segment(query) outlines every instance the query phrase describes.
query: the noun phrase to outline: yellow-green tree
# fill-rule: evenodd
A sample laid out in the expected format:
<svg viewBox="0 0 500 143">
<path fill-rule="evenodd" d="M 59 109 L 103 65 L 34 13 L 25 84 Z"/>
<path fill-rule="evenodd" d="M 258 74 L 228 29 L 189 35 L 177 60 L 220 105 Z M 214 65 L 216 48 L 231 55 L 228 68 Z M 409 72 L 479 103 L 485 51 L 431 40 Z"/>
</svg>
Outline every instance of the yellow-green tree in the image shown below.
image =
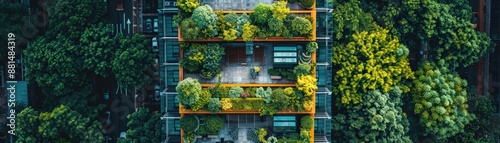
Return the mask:
<svg viewBox="0 0 500 143">
<path fill-rule="evenodd" d="M 409 51 L 404 45 L 400 44 L 398 38 L 389 34 L 388 35 L 388 30 L 377 27 L 376 29 L 369 32 L 364 31 L 353 34 L 350 42 L 344 45 L 341 44 L 334 46 L 333 51 L 334 53 L 332 59 L 333 64 L 340 66 L 334 78 L 334 92 L 341 95 L 341 102 L 344 104 L 358 103 L 362 102 L 362 94 L 370 90 L 380 89 L 384 93 L 390 92 L 393 86 L 399 85 L 401 80 L 414 78 L 413 73 L 410 68 L 409 63 L 407 58 Z"/>
</svg>

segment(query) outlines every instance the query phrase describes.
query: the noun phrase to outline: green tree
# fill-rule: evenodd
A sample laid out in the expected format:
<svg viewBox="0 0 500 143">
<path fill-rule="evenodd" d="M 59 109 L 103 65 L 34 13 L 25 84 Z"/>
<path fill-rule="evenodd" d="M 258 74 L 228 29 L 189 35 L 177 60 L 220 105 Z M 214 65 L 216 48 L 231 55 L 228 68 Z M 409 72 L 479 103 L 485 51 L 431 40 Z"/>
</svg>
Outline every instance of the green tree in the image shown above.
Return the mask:
<svg viewBox="0 0 500 143">
<path fill-rule="evenodd" d="M 135 35 L 120 37 L 119 40 L 119 48 L 115 51 L 113 59 L 111 61 L 111 71 L 113 72 L 118 84 L 127 88 L 133 88 L 135 89 L 139 87 L 144 83 L 143 80 L 148 76 L 143 73 L 149 67 L 153 64 L 153 54 L 150 47 L 149 43 L 145 36 L 141 34 L 133 34 Z"/>
<path fill-rule="evenodd" d="M 17 138 L 16 142 L 18 143 L 22 143 L 39 142 L 40 136 L 41 136 L 38 131 L 38 125 L 40 125 L 39 113 L 32 108 L 28 107 L 21 111 L 17 114 L 17 116 L 16 131 L 15 131 Z"/>
<path fill-rule="evenodd" d="M 273 8 L 271 5 L 263 4 L 264 3 L 258 3 L 254 9 L 254 13 L 252 13 L 251 18 L 253 23 L 260 25 L 263 25 L 267 23 L 268 19 L 272 16 L 272 12 Z"/>
<path fill-rule="evenodd" d="M 466 91 L 467 81 L 462 79 L 456 74 L 450 73 L 444 60 L 442 60 L 437 64 L 426 62 L 422 63 L 416 73 L 417 79 L 413 81 L 414 89 L 412 93 L 413 97 L 414 111 L 419 117 L 421 126 L 425 127 L 425 131 L 424 135 L 432 134 L 439 140 L 445 139 L 458 133 L 461 132 L 468 123 L 476 117 L 472 114 L 469 114 L 467 110 L 468 107 L 467 102 L 467 93 Z"/>
<path fill-rule="evenodd" d="M 295 35 L 307 35 L 311 34 L 312 30 L 312 25 L 311 21 L 307 20 L 306 18 L 300 17 L 295 17 L 291 22 L 291 32 Z"/>
<path fill-rule="evenodd" d="M 155 114 L 149 112 L 149 109 L 141 107 L 135 112 L 131 114 L 127 115 L 128 122 L 127 125 L 128 130 L 126 131 L 127 137 L 127 142 L 145 143 L 156 142 L 160 142 L 161 136 L 161 123 L 160 117 L 161 115 L 157 113 Z"/>
<path fill-rule="evenodd" d="M 382 92 L 386 93 L 390 91 L 393 86 L 399 85 L 401 80 L 414 78 L 413 72 L 411 71 L 407 57 L 409 52 L 407 48 L 398 42 L 398 38 L 390 35 L 387 30 L 378 27 L 377 29 L 369 32 L 362 32 L 352 35 L 352 41 L 345 45 L 338 45 L 334 47 L 333 52 L 336 53 L 332 58 L 333 64 L 340 65 L 341 69 L 337 71 L 334 80 L 334 94 L 341 94 L 341 102 L 344 104 L 358 103 L 362 102 L 362 95 L 368 91 L 371 90 L 381 89 Z M 409 90 L 407 87 L 403 90 Z"/>
<path fill-rule="evenodd" d="M 185 18 L 181 23 L 181 30 L 182 38 L 186 39 L 187 40 L 191 40 L 200 39 L 200 33 L 201 31 L 196 22 L 191 18 Z"/>
<path fill-rule="evenodd" d="M 334 138 L 336 138 L 335 142 L 383 142 L 400 143 L 404 142 L 407 143 L 412 142 L 407 135 L 409 123 L 402 111 L 401 105 L 403 104 L 400 97 L 401 97 L 402 90 L 397 87 L 393 87 L 391 92 L 387 93 L 384 93 L 378 90 L 372 90 L 362 97 L 364 101 L 346 109 L 347 112 L 343 114 L 338 114 L 333 117 L 332 124 Z"/>
</svg>

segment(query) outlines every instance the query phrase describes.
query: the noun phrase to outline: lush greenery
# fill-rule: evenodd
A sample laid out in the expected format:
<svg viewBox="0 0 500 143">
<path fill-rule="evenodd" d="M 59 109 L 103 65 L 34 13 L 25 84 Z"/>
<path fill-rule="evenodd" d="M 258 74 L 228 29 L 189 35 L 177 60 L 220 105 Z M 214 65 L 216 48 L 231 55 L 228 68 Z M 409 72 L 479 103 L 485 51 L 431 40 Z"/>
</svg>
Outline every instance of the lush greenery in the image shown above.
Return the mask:
<svg viewBox="0 0 500 143">
<path fill-rule="evenodd" d="M 311 129 L 313 126 L 314 121 L 312 117 L 308 115 L 304 116 L 301 118 L 301 128 L 306 129 Z"/>
<path fill-rule="evenodd" d="M 135 112 L 127 116 L 128 121 L 127 126 L 128 130 L 126 132 L 127 136 L 126 140 L 129 142 L 146 143 L 153 142 L 159 142 L 161 138 L 162 133 L 161 130 L 162 121 L 160 120 L 159 119 L 161 115 L 157 113 L 155 114 L 149 112 L 149 109 L 141 107 Z"/>
<path fill-rule="evenodd" d="M 220 71 L 220 62 L 225 54 L 224 48 L 217 44 L 206 44 L 188 43 L 181 44 L 181 49 L 185 50 L 184 56 L 182 60 L 178 63 L 185 69 L 190 72 L 195 72 L 201 70 L 201 75 L 202 77 L 210 79 L 216 76 Z"/>
<path fill-rule="evenodd" d="M 486 99 L 471 102 L 470 98 L 478 99 L 481 95 L 466 96 L 471 92 L 466 92 L 467 84 L 457 73 L 467 70 L 468 66 L 476 63 L 478 59 L 491 52 L 494 45 L 486 35 L 475 30 L 470 22 L 472 14 L 472 4 L 466 0 L 451 1 L 447 0 L 401 1 L 382 0 L 378 1 L 346 0 L 333 0 L 334 6 L 332 23 L 334 36 L 332 61 L 335 71 L 333 90 L 336 97 L 333 124 L 333 138 L 339 138 L 338 142 L 420 142 L 420 139 L 428 139 L 434 142 L 498 142 L 494 136 L 499 133 L 485 127 L 495 128 L 499 126 L 490 121 L 492 117 Z M 486 112 L 477 112 L 480 104 Z M 416 61 L 412 63 L 408 62 L 409 55 Z M 467 106 L 474 104 L 475 108 Z M 414 76 L 412 70 L 417 71 Z"/>
<path fill-rule="evenodd" d="M 461 132 L 468 123 L 476 117 L 472 114 L 469 114 L 467 110 L 468 106 L 466 102 L 467 100 L 467 93 L 466 91 L 467 81 L 463 80 L 456 74 L 452 74 L 446 67 L 444 60 L 442 60 L 437 64 L 428 62 L 422 63 L 420 68 L 416 73 L 417 79 L 413 82 L 414 86 L 412 93 L 415 113 L 419 115 L 420 123 L 426 127 L 425 134 L 431 134 L 435 135 L 437 139 L 444 139 Z"/>
<path fill-rule="evenodd" d="M 186 40 L 201 40 L 213 37 L 218 37 L 226 41 L 231 41 L 235 40 L 239 37 L 242 37 L 244 41 L 250 41 L 255 37 L 263 38 L 274 37 L 285 37 L 290 38 L 299 36 L 311 38 L 313 25 L 310 16 L 301 14 L 291 14 L 286 1 L 279 1 L 270 5 L 261 3 L 257 4 L 252 14 L 248 15 L 244 13 L 239 15 L 234 13 L 225 14 L 221 11 L 214 11 L 207 5 L 200 5 L 197 3 L 186 1 L 180 1 L 186 4 L 181 7 L 182 10 L 178 12 L 180 13 L 173 19 L 181 25 L 181 30 L 182 38 Z M 304 0 L 303 4 L 312 6 L 315 1 L 309 0 Z M 192 16 L 190 14 L 192 10 Z"/>
<path fill-rule="evenodd" d="M 180 120 L 180 125 L 181 129 L 185 131 L 186 132 L 193 132 L 197 130 L 199 126 L 199 119 L 194 115 L 184 115 Z"/>
<path fill-rule="evenodd" d="M 184 105 L 190 106 L 195 104 L 200 98 L 200 94 L 202 93 L 202 89 L 200 84 L 197 79 L 189 78 L 187 78 L 178 83 L 177 87 L 176 85 L 176 90 L 178 94 L 177 97 L 178 101 Z"/>
<path fill-rule="evenodd" d="M 202 117 L 205 121 L 205 125 L 207 132 L 211 133 L 212 134 L 217 134 L 218 131 L 224 126 L 224 122 L 223 118 L 218 115 L 206 115 Z"/>
</svg>

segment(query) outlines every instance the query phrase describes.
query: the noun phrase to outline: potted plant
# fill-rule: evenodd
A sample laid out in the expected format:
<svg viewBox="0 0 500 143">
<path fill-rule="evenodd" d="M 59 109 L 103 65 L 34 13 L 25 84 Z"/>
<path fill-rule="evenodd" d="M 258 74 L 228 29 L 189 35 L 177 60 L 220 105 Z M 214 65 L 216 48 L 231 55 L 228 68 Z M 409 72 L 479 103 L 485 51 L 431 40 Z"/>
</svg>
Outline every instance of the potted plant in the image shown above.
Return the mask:
<svg viewBox="0 0 500 143">
<path fill-rule="evenodd" d="M 315 1 L 313 0 L 299 0 L 299 6 L 300 4 L 303 8 L 308 9 L 312 9 L 312 5 L 313 6 Z"/>
<path fill-rule="evenodd" d="M 254 66 L 254 69 L 256 73 L 257 71 L 257 76 L 260 71 L 260 67 L 256 66 Z"/>
<path fill-rule="evenodd" d="M 188 133 L 187 134 L 182 137 L 184 138 L 182 138 L 185 143 L 196 143 L 197 139 L 195 134 L 190 132 Z"/>
</svg>

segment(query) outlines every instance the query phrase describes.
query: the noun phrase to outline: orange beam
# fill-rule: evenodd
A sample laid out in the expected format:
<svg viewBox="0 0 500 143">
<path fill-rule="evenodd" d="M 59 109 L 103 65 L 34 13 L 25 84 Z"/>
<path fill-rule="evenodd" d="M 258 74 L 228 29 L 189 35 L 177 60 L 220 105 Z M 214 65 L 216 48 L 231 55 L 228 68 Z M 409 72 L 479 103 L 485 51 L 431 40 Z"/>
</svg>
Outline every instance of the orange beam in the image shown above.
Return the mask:
<svg viewBox="0 0 500 143">
<path fill-rule="evenodd" d="M 259 114 L 261 113 L 257 110 L 226 110 L 218 112 L 215 114 Z M 281 110 L 280 112 L 279 110 L 276 114 L 288 115 L 289 114 L 310 114 L 314 115 L 313 110 L 309 111 L 301 111 L 303 112 L 288 110 Z M 193 111 L 190 109 L 183 109 L 178 113 L 185 114 L 212 114 L 210 111 L 206 110 Z"/>
<path fill-rule="evenodd" d="M 219 84 L 222 86 L 233 87 L 231 86 L 248 87 L 294 87 L 297 85 L 294 83 L 290 83 L 292 84 Z M 217 84 L 201 84 L 202 87 L 209 87 L 214 86 Z"/>
</svg>

